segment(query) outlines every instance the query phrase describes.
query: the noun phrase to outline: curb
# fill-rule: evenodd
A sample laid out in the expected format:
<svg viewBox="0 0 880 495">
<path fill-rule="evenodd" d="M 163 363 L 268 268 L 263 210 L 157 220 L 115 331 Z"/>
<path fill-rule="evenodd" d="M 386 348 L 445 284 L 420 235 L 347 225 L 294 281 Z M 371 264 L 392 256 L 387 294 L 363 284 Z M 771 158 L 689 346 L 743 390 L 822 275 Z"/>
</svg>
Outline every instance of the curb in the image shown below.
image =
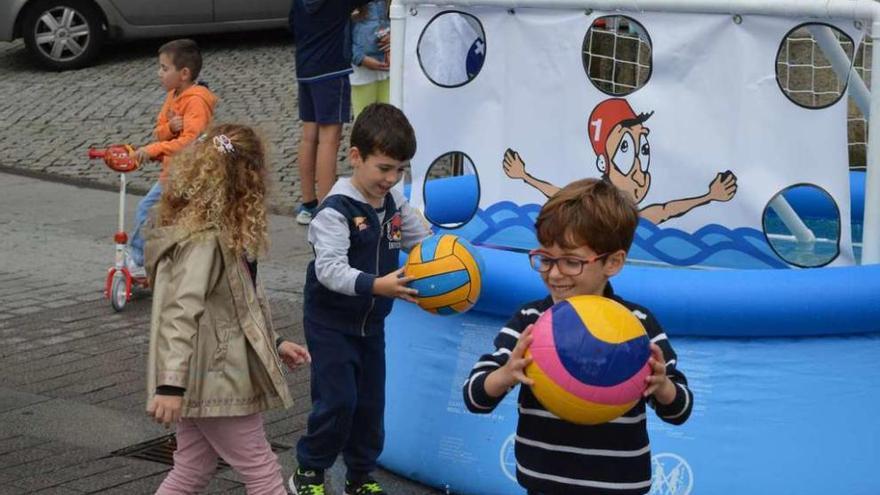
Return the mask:
<svg viewBox="0 0 880 495">
<path fill-rule="evenodd" d="M 14 167 L 0 164 L 0 174 L 14 175 L 83 188 L 118 193 L 119 189 L 118 185 L 111 185 L 93 180 L 48 173 L 47 172 L 24 169 Z M 267 211 L 271 214 L 290 217 L 294 217 L 296 213 L 289 208 L 277 205 L 270 204 Z M 126 193 L 139 196 L 145 196 L 149 189 L 138 186 L 126 185 Z"/>
</svg>

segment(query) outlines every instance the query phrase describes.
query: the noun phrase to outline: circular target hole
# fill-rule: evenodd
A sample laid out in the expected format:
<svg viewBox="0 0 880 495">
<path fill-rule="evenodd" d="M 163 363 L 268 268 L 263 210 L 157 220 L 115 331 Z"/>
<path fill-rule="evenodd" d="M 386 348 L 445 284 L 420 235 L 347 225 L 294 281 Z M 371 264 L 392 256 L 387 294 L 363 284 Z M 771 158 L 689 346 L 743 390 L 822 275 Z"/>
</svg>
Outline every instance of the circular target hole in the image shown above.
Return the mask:
<svg viewBox="0 0 880 495">
<path fill-rule="evenodd" d="M 425 216 L 431 223 L 444 228 L 457 228 L 467 223 L 474 215 L 478 208 L 480 196 L 479 180 L 476 169 L 470 157 L 463 152 L 453 151 L 442 155 L 433 161 L 428 170 L 426 176 L 423 193 L 425 208 Z"/>
<path fill-rule="evenodd" d="M 853 40 L 845 33 L 833 26 L 817 23 L 810 23 L 800 25 L 788 32 L 781 42 L 777 55 L 776 66 L 776 77 L 779 87 L 789 100 L 802 107 L 813 109 L 825 108 L 834 104 L 845 94 L 848 77 L 852 66 L 855 49 Z"/>
<path fill-rule="evenodd" d="M 420 66 L 423 72 L 430 81 L 441 87 L 452 88 L 464 85 L 475 79 L 483 67 L 486 55 L 486 36 L 482 25 L 476 17 L 470 14 L 456 11 L 445 11 L 435 16 L 427 25 L 421 34 L 417 47 L 417 54 Z"/>
<path fill-rule="evenodd" d="M 841 226 L 840 211 L 832 196 L 822 188 L 811 184 L 798 184 L 784 189 L 773 196 L 764 209 L 762 217 L 763 231 L 768 243 L 777 255 L 790 264 L 799 267 L 818 267 L 826 265 L 832 261 L 839 255 Z"/>
<path fill-rule="evenodd" d="M 626 16 L 615 15 L 600 17 L 594 20 L 584 37 L 582 55 L 583 63 L 586 74 L 595 87 L 604 93 L 613 96 L 624 96 L 634 92 L 645 85 L 651 76 L 652 68 L 652 45 L 646 29 L 638 21 Z"/>
</svg>

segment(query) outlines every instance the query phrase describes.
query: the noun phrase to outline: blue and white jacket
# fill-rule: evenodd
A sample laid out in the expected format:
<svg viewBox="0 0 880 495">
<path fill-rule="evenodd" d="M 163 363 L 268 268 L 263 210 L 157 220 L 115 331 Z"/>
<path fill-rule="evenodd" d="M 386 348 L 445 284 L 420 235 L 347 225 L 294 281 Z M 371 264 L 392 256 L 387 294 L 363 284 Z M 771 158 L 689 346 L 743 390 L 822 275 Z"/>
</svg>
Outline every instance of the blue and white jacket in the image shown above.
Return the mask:
<svg viewBox="0 0 880 495">
<path fill-rule="evenodd" d="M 400 248 L 407 251 L 432 233 L 421 214 L 411 207 L 403 195 L 394 189 L 387 194 L 382 209 L 373 208 L 347 177 L 338 180 L 316 212 L 309 226 L 308 238 L 316 257 L 308 266 L 304 295 L 304 320 L 320 327 L 333 329 L 347 334 L 364 336 L 379 334 L 384 331 L 384 319 L 391 310 L 393 299 L 372 295 L 374 279 L 398 269 Z"/>
<path fill-rule="evenodd" d="M 385 58 L 385 54 L 379 47 L 377 32 L 390 27 L 390 21 L 387 12 L 386 0 L 374 0 L 360 8 L 367 10 L 366 16 L 358 21 L 352 22 L 352 66 L 361 66 L 365 56 L 370 56 L 382 62 Z"/>
</svg>

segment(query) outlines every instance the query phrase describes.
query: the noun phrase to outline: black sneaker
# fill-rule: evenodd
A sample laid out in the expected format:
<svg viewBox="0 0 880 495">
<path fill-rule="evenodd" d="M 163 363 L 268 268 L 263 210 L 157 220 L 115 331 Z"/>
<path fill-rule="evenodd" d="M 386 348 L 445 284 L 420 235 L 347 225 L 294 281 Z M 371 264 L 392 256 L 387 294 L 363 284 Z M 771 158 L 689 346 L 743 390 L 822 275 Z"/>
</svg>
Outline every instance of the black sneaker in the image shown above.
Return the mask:
<svg viewBox="0 0 880 495">
<path fill-rule="evenodd" d="M 356 483 L 346 480 L 344 495 L 386 495 L 386 493 L 379 484 L 372 477 L 367 476 L 360 479 L 360 481 Z"/>
<path fill-rule="evenodd" d="M 295 495 L 325 495 L 324 475 L 323 471 L 307 470 L 302 470 L 298 468 L 288 481 L 288 485 L 291 492 Z"/>
</svg>

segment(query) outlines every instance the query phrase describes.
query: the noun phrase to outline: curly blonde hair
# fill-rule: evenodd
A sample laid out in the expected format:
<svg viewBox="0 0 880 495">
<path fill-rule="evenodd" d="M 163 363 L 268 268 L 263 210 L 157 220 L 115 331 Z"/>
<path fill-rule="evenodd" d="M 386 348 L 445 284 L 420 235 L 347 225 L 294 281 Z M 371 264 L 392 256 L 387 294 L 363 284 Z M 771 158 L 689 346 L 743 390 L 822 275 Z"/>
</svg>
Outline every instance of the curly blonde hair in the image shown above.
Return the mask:
<svg viewBox="0 0 880 495">
<path fill-rule="evenodd" d="M 223 124 L 212 128 L 199 140 L 183 150 L 172 159 L 169 176 L 158 207 L 158 226 L 177 226 L 188 232 L 196 232 L 208 229 L 218 229 L 227 245 L 237 255 L 244 254 L 252 260 L 265 253 L 268 243 L 266 198 L 268 170 L 263 142 L 250 127 L 233 124 Z"/>
</svg>

